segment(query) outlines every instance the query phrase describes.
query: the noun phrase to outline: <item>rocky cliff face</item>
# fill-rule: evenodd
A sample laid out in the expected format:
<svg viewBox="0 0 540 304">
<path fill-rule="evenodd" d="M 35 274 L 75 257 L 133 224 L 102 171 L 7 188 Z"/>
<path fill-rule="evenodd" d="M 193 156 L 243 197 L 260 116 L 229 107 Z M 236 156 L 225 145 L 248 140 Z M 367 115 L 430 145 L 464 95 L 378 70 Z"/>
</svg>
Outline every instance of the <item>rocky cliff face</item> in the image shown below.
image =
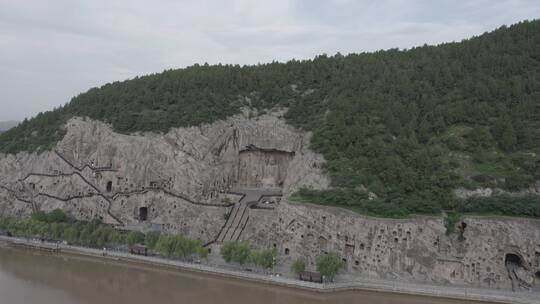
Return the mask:
<svg viewBox="0 0 540 304">
<path fill-rule="evenodd" d="M 0 159 L 1 214 L 18 216 L 29 215 L 35 208 L 46 211 L 61 207 L 77 218 L 85 220 L 98 218 L 107 223 L 134 228 L 157 228 L 172 232 L 181 232 L 189 236 L 209 241 L 213 240 L 225 223 L 225 214 L 230 212 L 231 205 L 222 202 L 236 186 L 259 187 L 266 186 L 279 187 L 281 192 L 287 195 L 299 187 L 326 187 L 329 181 L 319 170 L 324 161 L 322 157 L 308 150 L 309 136 L 285 124 L 279 111 L 249 120 L 250 113 L 245 113 L 210 125 L 172 130 L 166 134 L 148 134 L 128 135 L 116 134 L 107 124 L 80 118 L 73 118 L 66 124 L 67 134 L 53 151 L 40 154 L 20 153 L 16 155 L 2 155 Z M 145 220 L 140 215 L 142 210 L 146 211 Z"/>
<path fill-rule="evenodd" d="M 276 247 L 286 265 L 298 256 L 307 257 L 311 268 L 318 253 L 334 251 L 342 255 L 350 273 L 504 288 L 534 286 L 536 272 L 540 271 L 540 221 L 512 218 L 468 217 L 458 224 L 457 233 L 447 236 L 443 218 L 425 217 L 397 220 L 368 218 L 340 209 L 288 203 L 286 198 L 299 187 L 327 188 L 330 182 L 321 170 L 325 159 L 308 149 L 310 135 L 287 125 L 281 117 L 282 113 L 278 111 L 253 118 L 248 112 L 212 124 L 189 128 L 174 129 L 166 134 L 145 134 L 125 135 L 116 133 L 106 124 L 81 118 L 72 118 L 65 126 L 67 134 L 53 151 L 37 154 L 0 155 L 0 215 L 25 217 L 35 210 L 49 211 L 59 207 L 80 220 L 100 219 L 123 229 L 156 230 L 179 233 L 217 245 L 224 240 L 244 240 L 261 247 Z"/>
<path fill-rule="evenodd" d="M 294 152 L 279 151 L 273 150 L 263 150 L 250 148 L 252 149 L 240 151 L 239 156 L 239 167 L 237 181 L 238 185 L 241 186 L 261 188 L 271 188 L 282 187 L 284 184 L 288 173 L 288 169 L 290 162 L 294 157 Z"/>
<path fill-rule="evenodd" d="M 315 257 L 322 252 L 337 251 L 346 263 L 348 271 L 365 275 L 387 278 L 403 278 L 445 283 L 462 284 L 498 288 L 512 288 L 512 282 L 507 269 L 507 260 L 513 256 L 519 257 L 518 268 L 523 270 L 525 274 L 517 280 L 526 288 L 534 285 L 534 273 L 540 270 L 540 221 L 534 220 L 499 217 L 465 217 L 458 225 L 456 233 L 447 236 L 443 218 L 437 217 L 419 217 L 395 220 L 364 217 L 346 210 L 316 206 L 282 204 L 271 213 L 257 210 L 257 226 L 251 226 L 244 232 L 243 239 L 269 247 L 276 245 L 286 261 L 291 261 L 298 257 L 307 257 L 310 267 L 314 267 Z"/>
</svg>

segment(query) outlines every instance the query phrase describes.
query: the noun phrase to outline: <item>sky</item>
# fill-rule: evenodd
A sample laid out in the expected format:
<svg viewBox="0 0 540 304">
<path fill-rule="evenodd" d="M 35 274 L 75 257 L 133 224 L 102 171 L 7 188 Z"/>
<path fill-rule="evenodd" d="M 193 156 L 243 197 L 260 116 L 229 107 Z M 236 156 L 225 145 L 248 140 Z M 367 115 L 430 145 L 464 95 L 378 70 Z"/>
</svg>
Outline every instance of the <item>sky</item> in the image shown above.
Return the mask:
<svg viewBox="0 0 540 304">
<path fill-rule="evenodd" d="M 540 1 L 536 0 L 347 0 L 275 0 L 269 1 L 219 0 L 155 0 L 151 1 L 131 0 L 0 0 L 0 120 L 20 120 L 68 102 L 73 96 L 106 83 L 174 68 L 180 68 L 199 63 L 221 63 L 250 64 L 311 58 L 319 54 L 354 53 L 392 48 L 402 49 L 427 44 L 457 41 L 523 20 L 540 18 Z"/>
</svg>

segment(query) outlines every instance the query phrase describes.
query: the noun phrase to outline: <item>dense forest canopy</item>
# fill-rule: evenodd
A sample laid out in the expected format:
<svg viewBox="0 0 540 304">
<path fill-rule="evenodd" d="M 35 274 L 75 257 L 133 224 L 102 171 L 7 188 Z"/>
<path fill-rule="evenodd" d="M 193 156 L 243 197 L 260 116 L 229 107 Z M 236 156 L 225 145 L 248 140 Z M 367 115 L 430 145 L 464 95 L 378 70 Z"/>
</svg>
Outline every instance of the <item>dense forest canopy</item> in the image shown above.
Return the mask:
<svg viewBox="0 0 540 304">
<path fill-rule="evenodd" d="M 502 27 L 492 32 L 460 42 L 402 50 L 393 49 L 371 53 L 329 56 L 323 55 L 311 60 L 264 64 L 253 66 L 225 65 L 198 65 L 104 85 L 77 96 L 63 107 L 39 115 L 0 135 L 0 152 L 41 151 L 52 148 L 63 135 L 61 127 L 71 116 L 84 116 L 111 123 L 117 132 L 153 131 L 165 132 L 171 128 L 211 122 L 238 113 L 244 105 L 261 110 L 276 107 L 288 107 L 286 118 L 291 125 L 313 132 L 312 148 L 324 155 L 327 161 L 326 169 L 337 192 L 326 193 L 329 202 L 341 196 L 363 200 L 357 189 L 368 189 L 376 194 L 381 204 L 390 204 L 399 215 L 414 212 L 436 213 L 442 209 L 460 208 L 451 196 L 451 189 L 461 186 L 468 188 L 485 186 L 516 190 L 528 187 L 540 178 L 540 21 L 527 21 L 508 27 Z M 538 200 L 531 199 L 534 210 L 523 215 L 535 216 L 540 208 Z"/>
</svg>

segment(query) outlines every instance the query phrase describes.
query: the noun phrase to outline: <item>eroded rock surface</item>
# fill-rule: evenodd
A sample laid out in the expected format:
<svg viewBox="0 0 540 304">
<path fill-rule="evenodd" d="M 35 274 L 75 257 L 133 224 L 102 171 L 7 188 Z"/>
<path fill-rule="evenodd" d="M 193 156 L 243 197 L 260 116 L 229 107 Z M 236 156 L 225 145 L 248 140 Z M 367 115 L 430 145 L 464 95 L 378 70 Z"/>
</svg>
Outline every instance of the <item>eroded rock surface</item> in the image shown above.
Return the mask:
<svg viewBox="0 0 540 304">
<path fill-rule="evenodd" d="M 282 112 L 274 112 L 253 118 L 247 113 L 199 127 L 173 129 L 166 134 L 146 134 L 126 135 L 115 133 L 107 124 L 82 118 L 73 118 L 66 124 L 67 134 L 53 151 L 37 154 L 0 155 L 0 216 L 26 217 L 36 210 L 49 211 L 59 207 L 80 220 L 100 219 L 123 229 L 153 230 L 180 233 L 207 243 L 219 243 L 226 240 L 245 240 L 258 247 L 276 247 L 280 253 L 280 260 L 287 264 L 297 257 L 307 257 L 309 267 L 313 267 L 315 256 L 333 250 L 342 256 L 350 273 L 381 277 L 402 278 L 500 288 L 513 288 L 513 279 L 518 280 L 519 289 L 537 285 L 540 268 L 540 221 L 527 219 L 488 217 L 465 217 L 454 233 L 447 236 L 443 218 L 436 217 L 419 217 L 397 220 L 369 218 L 341 209 L 288 203 L 286 198 L 300 187 L 327 188 L 330 180 L 322 173 L 323 157 L 308 150 L 310 135 L 287 125 L 281 117 Z"/>
<path fill-rule="evenodd" d="M 323 157 L 308 150 L 310 136 L 289 126 L 280 118 L 282 111 L 253 118 L 247 113 L 208 125 L 197 127 L 174 129 L 166 134 L 150 134 L 124 135 L 116 133 L 106 124 L 88 119 L 74 118 L 67 122 L 67 134 L 53 151 L 40 154 L 20 153 L 16 155 L 3 155 L 0 159 L 0 194 L 3 201 L 0 211 L 3 215 L 20 216 L 28 215 L 34 210 L 49 211 L 60 207 L 80 220 L 100 219 L 107 223 L 137 229 L 159 228 L 165 231 L 178 232 L 209 242 L 213 240 L 225 223 L 226 214 L 231 212 L 232 204 L 224 200 L 228 192 L 240 185 L 248 187 L 278 187 L 286 196 L 300 187 L 325 188 L 329 181 L 321 172 Z M 141 219 L 140 214 L 143 209 L 146 213 L 145 219 Z"/>
<path fill-rule="evenodd" d="M 458 232 L 447 236 L 443 218 L 436 217 L 419 217 L 395 220 L 364 217 L 345 210 L 316 206 L 282 204 L 270 214 L 264 211 L 254 210 L 257 226 L 248 226 L 243 235 L 244 239 L 267 247 L 276 246 L 287 262 L 299 257 L 307 257 L 310 267 L 314 267 L 315 258 L 318 254 L 331 251 L 338 252 L 346 262 L 348 271 L 365 275 L 387 278 L 405 278 L 443 283 L 462 284 L 498 288 L 512 288 L 512 282 L 505 265 L 505 259 L 508 254 L 518 255 L 522 262 L 520 266 L 528 280 L 533 280 L 534 272 L 540 270 L 540 221 L 534 220 L 499 217 L 465 217 L 459 224 Z"/>
</svg>

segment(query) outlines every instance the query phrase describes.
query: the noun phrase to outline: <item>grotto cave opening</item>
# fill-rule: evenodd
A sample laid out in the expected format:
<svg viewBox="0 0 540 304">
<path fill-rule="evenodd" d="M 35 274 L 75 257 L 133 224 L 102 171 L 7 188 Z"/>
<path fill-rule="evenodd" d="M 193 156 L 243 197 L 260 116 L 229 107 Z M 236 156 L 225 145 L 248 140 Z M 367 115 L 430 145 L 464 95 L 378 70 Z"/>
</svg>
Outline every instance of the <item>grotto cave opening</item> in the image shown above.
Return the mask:
<svg viewBox="0 0 540 304">
<path fill-rule="evenodd" d="M 522 267 L 522 262 L 521 258 L 517 255 L 512 253 L 508 253 L 505 257 L 505 265 L 509 266 L 510 265 L 517 267 Z"/>
<path fill-rule="evenodd" d="M 513 253 L 507 253 L 505 256 L 505 265 L 507 269 L 509 277 L 512 283 L 512 290 L 515 291 L 525 287 L 525 288 L 529 287 L 526 278 L 524 280 L 524 275 L 526 272 L 526 268 L 523 263 L 523 259 L 517 254 Z"/>
<path fill-rule="evenodd" d="M 289 165 L 294 156 L 294 152 L 290 152 L 273 149 L 265 149 L 257 148 L 253 146 L 249 146 L 248 148 L 239 152 L 238 186 L 242 187 L 259 188 L 282 188 L 287 176 Z"/>
<path fill-rule="evenodd" d="M 142 221 L 146 221 L 148 217 L 148 208 L 146 207 L 140 207 L 139 210 L 139 220 Z"/>
</svg>

